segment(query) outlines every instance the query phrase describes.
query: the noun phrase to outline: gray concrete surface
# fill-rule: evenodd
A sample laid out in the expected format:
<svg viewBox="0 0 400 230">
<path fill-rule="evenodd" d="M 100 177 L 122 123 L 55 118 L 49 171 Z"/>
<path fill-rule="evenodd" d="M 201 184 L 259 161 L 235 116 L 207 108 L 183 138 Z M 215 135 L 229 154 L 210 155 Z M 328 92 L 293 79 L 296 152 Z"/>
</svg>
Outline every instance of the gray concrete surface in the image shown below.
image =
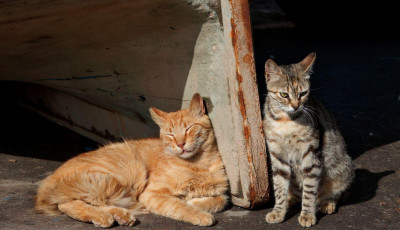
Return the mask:
<svg viewBox="0 0 400 230">
<path fill-rule="evenodd" d="M 310 52 L 317 51 L 317 59 L 313 79 L 313 94 L 319 97 L 336 116 L 348 145 L 349 152 L 355 162 L 357 169 L 350 197 L 341 203 L 337 213 L 330 215 L 318 214 L 318 223 L 312 229 L 400 229 L 400 77 L 400 39 L 386 34 L 350 35 L 346 33 L 323 33 L 286 28 L 254 31 L 255 52 L 260 94 L 265 94 L 263 74 L 263 66 L 266 59 L 272 57 L 277 63 L 286 64 L 301 60 Z M 47 176 L 67 159 L 79 153 L 96 148 L 97 144 L 64 128 L 45 120 L 37 115 L 18 107 L 11 101 L 6 100 L 7 91 L 12 89 L 13 85 L 0 83 L 1 102 L 0 125 L 0 229 L 96 229 L 93 225 L 76 221 L 65 216 L 49 217 L 34 213 L 33 209 L 35 192 L 38 182 Z M 265 222 L 265 214 L 272 209 L 273 198 L 269 204 L 256 210 L 248 210 L 230 206 L 226 211 L 216 214 L 217 224 L 207 229 L 300 229 L 297 219 L 300 210 L 298 206 L 291 209 L 283 223 L 272 225 Z M 138 216 L 140 223 L 132 229 L 205 229 L 151 214 Z M 116 226 L 115 229 L 131 229 L 127 227 Z"/>
</svg>

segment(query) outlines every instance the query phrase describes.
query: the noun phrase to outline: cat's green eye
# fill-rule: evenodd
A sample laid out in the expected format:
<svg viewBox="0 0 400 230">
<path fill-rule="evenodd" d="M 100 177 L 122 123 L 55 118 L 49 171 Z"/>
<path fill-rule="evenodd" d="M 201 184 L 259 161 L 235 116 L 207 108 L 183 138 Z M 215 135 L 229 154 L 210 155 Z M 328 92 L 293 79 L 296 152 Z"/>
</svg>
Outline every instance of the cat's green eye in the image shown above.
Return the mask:
<svg viewBox="0 0 400 230">
<path fill-rule="evenodd" d="M 289 96 L 288 93 L 282 92 L 279 93 L 281 97 L 286 98 L 290 97 Z"/>
<path fill-rule="evenodd" d="M 299 95 L 299 99 L 300 98 L 304 96 L 309 92 L 307 91 L 303 91 L 305 92 L 301 92 Z"/>
</svg>

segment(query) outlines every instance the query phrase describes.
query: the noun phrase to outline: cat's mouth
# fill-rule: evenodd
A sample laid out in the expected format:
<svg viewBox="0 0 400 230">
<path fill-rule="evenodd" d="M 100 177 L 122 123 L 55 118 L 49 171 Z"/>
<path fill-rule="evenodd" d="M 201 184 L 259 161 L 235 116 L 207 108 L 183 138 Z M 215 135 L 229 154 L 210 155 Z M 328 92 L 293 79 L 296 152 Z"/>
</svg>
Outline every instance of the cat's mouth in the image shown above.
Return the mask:
<svg viewBox="0 0 400 230">
<path fill-rule="evenodd" d="M 194 151 L 183 150 L 179 155 L 180 158 L 187 159 L 192 157 L 195 153 Z"/>
<path fill-rule="evenodd" d="M 185 154 L 186 153 L 191 153 L 193 151 L 184 150 L 184 148 L 180 154 L 181 155 Z"/>
<path fill-rule="evenodd" d="M 295 115 L 295 114 L 303 112 L 303 108 L 301 105 L 299 108 L 295 109 L 291 108 L 287 109 L 284 109 L 285 112 L 290 115 Z"/>
</svg>

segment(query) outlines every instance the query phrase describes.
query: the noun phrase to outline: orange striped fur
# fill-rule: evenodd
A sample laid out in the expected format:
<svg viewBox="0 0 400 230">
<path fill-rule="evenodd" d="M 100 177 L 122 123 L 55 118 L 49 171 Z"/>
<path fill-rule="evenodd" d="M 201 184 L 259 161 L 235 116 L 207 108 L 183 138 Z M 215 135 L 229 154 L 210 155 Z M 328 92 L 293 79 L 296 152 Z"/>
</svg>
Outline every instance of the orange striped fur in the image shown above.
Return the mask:
<svg viewBox="0 0 400 230">
<path fill-rule="evenodd" d="M 160 127 L 160 138 L 132 140 L 107 145 L 95 151 L 84 153 L 66 162 L 40 184 L 36 198 L 36 211 L 50 215 L 57 215 L 63 213 L 79 221 L 91 222 L 99 227 L 110 227 L 116 222 L 120 225 L 127 225 L 132 226 L 136 221 L 134 214 L 137 210 L 146 209 L 150 212 L 197 225 L 204 226 L 212 225 L 215 221 L 211 213 L 223 210 L 227 202 L 228 179 L 217 146 L 211 123 L 205 112 L 203 101 L 199 94 L 195 94 L 191 101 L 190 108 L 175 112 L 167 113 L 154 108 L 149 109 L 153 119 Z"/>
</svg>

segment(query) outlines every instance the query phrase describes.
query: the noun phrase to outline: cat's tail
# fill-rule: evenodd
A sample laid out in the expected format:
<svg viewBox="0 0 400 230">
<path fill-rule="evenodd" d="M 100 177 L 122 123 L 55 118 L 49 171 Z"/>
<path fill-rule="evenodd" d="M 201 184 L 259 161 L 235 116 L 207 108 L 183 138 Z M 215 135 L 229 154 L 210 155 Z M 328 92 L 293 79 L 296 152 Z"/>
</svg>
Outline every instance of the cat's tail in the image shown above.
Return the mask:
<svg viewBox="0 0 400 230">
<path fill-rule="evenodd" d="M 52 189 L 42 183 L 42 184 L 39 188 L 37 194 L 35 198 L 35 211 L 38 213 L 46 214 L 47 215 L 54 216 L 62 214 L 62 213 L 58 208 L 58 203 L 53 201 L 51 192 L 48 192 L 52 190 Z"/>
<path fill-rule="evenodd" d="M 56 216 L 62 214 L 62 213 L 58 208 L 58 204 L 51 203 L 48 199 L 42 199 L 42 198 L 37 196 L 36 199 L 35 210 L 38 214 L 39 213 L 45 214 L 51 216 Z"/>
</svg>

